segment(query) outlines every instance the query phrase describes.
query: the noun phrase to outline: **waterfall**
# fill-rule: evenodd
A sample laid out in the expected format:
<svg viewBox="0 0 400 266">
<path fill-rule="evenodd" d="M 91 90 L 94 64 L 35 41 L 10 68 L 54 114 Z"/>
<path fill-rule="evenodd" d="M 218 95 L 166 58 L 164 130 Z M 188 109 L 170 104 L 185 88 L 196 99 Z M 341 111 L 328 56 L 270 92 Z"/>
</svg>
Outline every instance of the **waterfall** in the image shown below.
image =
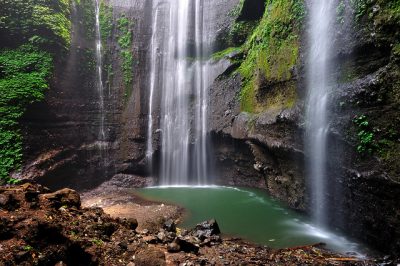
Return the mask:
<svg viewBox="0 0 400 266">
<path fill-rule="evenodd" d="M 104 88 L 102 78 L 102 63 L 103 65 L 102 56 L 102 44 L 100 26 L 100 0 L 95 0 L 95 18 L 96 36 L 95 34 L 96 40 L 96 85 L 99 96 L 100 121 L 98 136 L 98 140 L 100 144 L 101 150 L 104 145 L 106 138 L 104 125 L 105 121 L 104 102 Z"/>
<path fill-rule="evenodd" d="M 330 81 L 329 75 L 331 66 L 329 64 L 331 54 L 330 53 L 332 40 L 331 35 L 334 19 L 335 1 L 331 0 L 312 0 L 310 3 L 310 11 L 309 48 L 310 46 L 307 68 L 307 75 L 308 97 L 306 115 L 306 135 L 305 144 L 308 150 L 309 159 L 307 164 L 311 194 L 311 209 L 316 223 L 322 225 L 326 225 L 326 216 L 325 212 L 326 208 L 325 196 L 327 188 L 327 174 L 326 170 L 327 156 L 327 136 L 329 124 L 328 119 L 329 89 Z"/>
<path fill-rule="evenodd" d="M 150 168 L 152 168 L 152 161 L 151 159 L 153 155 L 154 150 L 153 145 L 153 114 L 154 96 L 154 92 L 156 88 L 157 80 L 156 81 L 157 75 L 158 50 L 157 35 L 157 31 L 154 29 L 157 29 L 159 25 L 158 23 L 159 17 L 159 11 L 157 8 L 154 16 L 154 20 L 152 28 L 153 30 L 150 49 L 151 53 L 150 72 L 150 89 L 149 98 L 148 117 L 147 140 L 147 145 L 146 156 L 149 160 Z"/>
<path fill-rule="evenodd" d="M 147 153 L 150 161 L 154 151 L 153 140 L 155 122 L 153 115 L 155 107 L 155 93 L 160 93 L 160 130 L 155 130 L 161 133 L 160 183 L 164 185 L 191 184 L 206 184 L 209 173 L 207 135 L 207 120 L 208 90 L 210 83 L 209 73 L 211 64 L 205 59 L 211 45 L 204 28 L 203 0 L 159 0 L 154 2 L 153 10 L 153 28 L 150 52 L 150 60 L 149 103 Z"/>
</svg>

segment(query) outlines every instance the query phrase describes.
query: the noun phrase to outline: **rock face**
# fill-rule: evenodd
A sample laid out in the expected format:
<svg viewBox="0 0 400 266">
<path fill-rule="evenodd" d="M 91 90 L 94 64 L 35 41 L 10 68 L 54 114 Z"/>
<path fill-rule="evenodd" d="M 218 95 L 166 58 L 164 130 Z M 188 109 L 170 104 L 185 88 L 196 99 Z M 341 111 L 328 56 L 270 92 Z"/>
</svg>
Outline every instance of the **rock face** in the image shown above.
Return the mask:
<svg viewBox="0 0 400 266">
<path fill-rule="evenodd" d="M 106 1 L 105 5 L 111 10 L 112 14 L 107 23 L 113 24 L 107 36 L 103 36 L 103 81 L 105 89 L 104 102 L 104 114 L 100 112 L 100 98 L 96 83 L 95 56 L 95 38 L 94 34 L 95 20 L 95 6 L 93 0 L 83 0 L 73 6 L 71 17 L 72 23 L 72 43 L 68 54 L 60 56 L 60 60 L 57 62 L 51 88 L 48 92 L 43 103 L 32 106 L 22 122 L 24 136 L 25 164 L 21 171 L 14 173 L 14 177 L 24 179 L 34 179 L 52 188 L 58 188 L 66 186 L 80 190 L 95 187 L 116 174 L 129 174 L 133 172 L 142 175 L 146 175 L 147 169 L 140 162 L 144 157 L 144 130 L 145 97 L 147 85 L 147 49 L 151 32 L 151 1 Z M 128 84 L 124 83 L 123 52 L 119 41 L 122 34 L 118 24 L 121 18 L 128 18 L 128 31 L 131 35 L 131 45 L 127 48 L 133 59 L 132 63 L 133 81 Z M 106 141 L 99 141 L 99 133 L 102 114 L 104 116 Z M 102 19 L 107 20 L 107 14 L 101 13 Z"/>
<path fill-rule="evenodd" d="M 400 226 L 397 218 L 398 214 L 395 202 L 399 200 L 398 165 L 394 160 L 399 143 L 398 126 L 399 108 L 398 92 L 400 88 L 398 80 L 400 73 L 397 48 L 398 28 L 400 20 L 386 4 L 381 1 L 374 1 L 375 5 L 357 13 L 359 17 L 354 19 L 349 8 L 344 10 L 333 41 L 335 47 L 333 62 L 336 67 L 331 74 L 338 82 L 332 89 L 332 105 L 330 109 L 330 128 L 328 144 L 328 191 L 326 195 L 331 223 L 343 229 L 354 236 L 381 250 L 395 254 L 399 252 Z M 259 79 L 256 101 L 263 102 L 275 97 L 272 90 L 282 91 L 295 84 L 298 97 L 291 107 L 264 106 L 251 113 L 242 112 L 241 100 L 242 78 L 234 69 L 238 66 L 237 60 L 228 56 L 223 60 L 231 60 L 231 65 L 214 83 L 211 89 L 210 116 L 211 132 L 216 153 L 216 168 L 221 170 L 221 183 L 266 187 L 272 195 L 286 202 L 293 208 L 308 211 L 309 201 L 308 197 L 305 161 L 307 157 L 303 144 L 304 126 L 304 104 L 306 91 L 305 82 L 305 61 L 307 57 L 306 28 L 299 48 L 301 52 L 298 66 L 291 71 L 293 79 L 279 83 L 272 79 Z M 270 91 L 263 95 L 265 89 Z"/>
</svg>

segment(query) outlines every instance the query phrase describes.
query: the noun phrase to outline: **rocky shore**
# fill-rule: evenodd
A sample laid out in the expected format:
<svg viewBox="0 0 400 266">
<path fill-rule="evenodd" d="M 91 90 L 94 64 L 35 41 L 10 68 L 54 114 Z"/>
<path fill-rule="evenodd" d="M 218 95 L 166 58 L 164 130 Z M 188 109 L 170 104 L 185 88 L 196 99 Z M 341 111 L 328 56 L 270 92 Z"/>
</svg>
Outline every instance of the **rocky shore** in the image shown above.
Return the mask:
<svg viewBox="0 0 400 266">
<path fill-rule="evenodd" d="M 191 230 L 185 230 L 178 227 L 173 219 L 158 219 L 154 224 L 159 225 L 151 230 L 141 227 L 139 230 L 137 220 L 133 218 L 113 218 L 100 208 L 81 208 L 80 194 L 70 189 L 63 189 L 52 193 L 46 188 L 40 185 L 26 183 L 18 186 L 0 187 L 0 265 L 148 265 L 376 265 L 377 261 L 345 257 L 325 250 L 322 244 L 277 250 L 248 243 L 236 238 L 222 238 L 216 221 L 212 220 L 201 223 Z"/>
</svg>

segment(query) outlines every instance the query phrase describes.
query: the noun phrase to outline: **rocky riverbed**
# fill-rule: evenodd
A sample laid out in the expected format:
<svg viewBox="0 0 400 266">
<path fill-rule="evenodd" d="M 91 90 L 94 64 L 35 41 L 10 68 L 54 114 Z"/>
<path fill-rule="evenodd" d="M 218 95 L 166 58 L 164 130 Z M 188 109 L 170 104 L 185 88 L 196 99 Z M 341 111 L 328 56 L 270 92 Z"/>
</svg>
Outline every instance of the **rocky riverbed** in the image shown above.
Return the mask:
<svg viewBox="0 0 400 266">
<path fill-rule="evenodd" d="M 344 257 L 325 250 L 321 244 L 277 250 L 248 243 L 236 238 L 222 238 L 217 222 L 212 220 L 201 223 L 191 230 L 180 229 L 171 217 L 163 217 L 153 222 L 152 230 L 144 228 L 133 218 L 113 218 L 100 208 L 81 208 L 80 194 L 70 189 L 63 189 L 52 193 L 46 188 L 40 185 L 27 183 L 17 186 L 0 187 L 0 265 L 165 265 L 297 265 L 301 264 L 324 265 L 376 265 L 378 261 Z M 131 210 L 139 212 L 141 208 L 147 209 L 150 203 L 137 201 L 137 208 Z M 155 218 L 151 215 L 141 221 Z M 158 208 L 159 204 L 153 204 L 154 208 Z"/>
</svg>

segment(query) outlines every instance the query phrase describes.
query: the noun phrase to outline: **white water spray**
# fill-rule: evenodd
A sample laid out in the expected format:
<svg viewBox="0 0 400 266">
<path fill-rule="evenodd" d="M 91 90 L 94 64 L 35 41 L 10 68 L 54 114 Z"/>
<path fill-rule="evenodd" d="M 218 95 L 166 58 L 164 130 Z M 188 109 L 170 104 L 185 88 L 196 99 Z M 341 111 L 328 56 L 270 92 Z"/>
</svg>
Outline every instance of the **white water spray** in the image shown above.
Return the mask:
<svg viewBox="0 0 400 266">
<path fill-rule="evenodd" d="M 155 93 L 161 90 L 161 115 L 160 120 L 161 148 L 160 183 L 164 185 L 191 184 L 207 184 L 208 171 L 207 124 L 208 91 L 210 84 L 210 79 L 209 75 L 211 64 L 204 59 L 210 47 L 204 24 L 203 1 L 199 0 L 159 0 L 154 2 L 153 23 L 153 30 L 151 43 L 149 108 L 148 123 L 147 156 L 150 160 L 154 152 L 153 141 L 153 127 L 155 123 L 153 115 Z"/>
</svg>

